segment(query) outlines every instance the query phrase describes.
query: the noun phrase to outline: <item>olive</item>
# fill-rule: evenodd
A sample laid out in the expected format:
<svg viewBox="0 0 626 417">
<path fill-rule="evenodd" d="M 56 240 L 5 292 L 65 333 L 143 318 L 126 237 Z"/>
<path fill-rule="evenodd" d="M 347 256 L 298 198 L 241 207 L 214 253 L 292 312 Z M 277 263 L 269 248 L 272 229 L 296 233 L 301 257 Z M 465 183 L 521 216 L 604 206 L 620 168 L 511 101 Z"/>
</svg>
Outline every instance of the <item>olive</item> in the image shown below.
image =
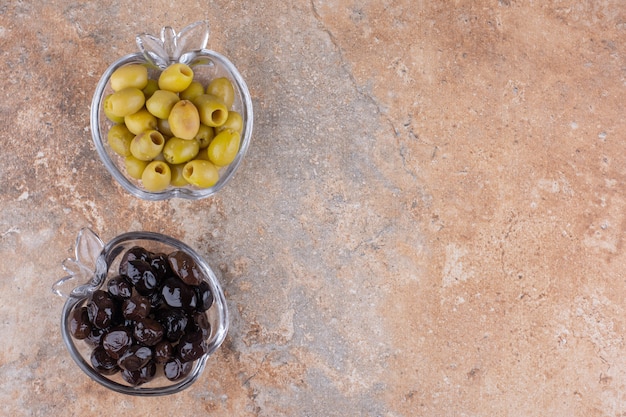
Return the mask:
<svg viewBox="0 0 626 417">
<path fill-rule="evenodd" d="M 204 275 L 195 261 L 188 253 L 180 250 L 172 252 L 168 255 L 168 261 L 172 271 L 176 275 L 186 284 L 191 285 L 198 285 L 203 281 Z"/>
<path fill-rule="evenodd" d="M 163 90 L 168 90 L 174 92 L 181 92 L 188 88 L 193 80 L 194 73 L 192 69 L 187 65 L 183 63 L 176 63 L 167 67 L 160 75 L 158 81 L 159 88 Z"/>
<path fill-rule="evenodd" d="M 133 335 L 136 341 L 145 346 L 154 346 L 160 341 L 161 341 L 164 335 L 164 327 L 157 321 L 150 318 L 144 318 L 136 321 L 135 323 Z"/>
<path fill-rule="evenodd" d="M 122 277 L 118 275 L 112 278 L 107 282 L 107 286 L 108 292 L 113 298 L 118 299 L 126 299 L 131 297 L 132 293 L 132 288 L 131 284 Z"/>
<path fill-rule="evenodd" d="M 140 89 L 144 89 L 148 83 L 148 72 L 146 66 L 138 64 L 130 64 L 118 68 L 111 74 L 110 79 L 111 88 L 116 92 L 128 87 L 134 87 Z"/>
<path fill-rule="evenodd" d="M 146 102 L 146 108 L 152 115 L 159 119 L 167 119 L 174 105 L 180 101 L 179 97 L 175 92 L 164 90 L 156 90 L 150 98 Z"/>
<path fill-rule="evenodd" d="M 159 131 L 153 129 L 151 130 L 146 130 L 136 135 L 130 143 L 130 151 L 132 155 L 139 160 L 148 161 L 152 160 L 160 154 L 165 143 L 165 139 Z"/>
<path fill-rule="evenodd" d="M 153 79 L 148 79 L 146 86 L 142 90 L 147 101 L 158 89 L 158 81 Z"/>
<path fill-rule="evenodd" d="M 176 356 L 181 359 L 182 362 L 187 362 L 196 360 L 203 356 L 208 350 L 206 343 L 201 332 L 197 332 L 193 333 L 184 333 L 176 347 Z"/>
<path fill-rule="evenodd" d="M 135 371 L 131 371 L 122 369 L 121 376 L 129 385 L 136 386 L 146 383 L 152 380 L 156 373 L 156 365 L 153 361 L 149 361 L 144 367 L 140 369 Z"/>
<path fill-rule="evenodd" d="M 173 137 L 168 139 L 163 148 L 163 156 L 168 163 L 174 165 L 185 163 L 191 160 L 198 155 L 200 148 L 200 144 L 198 140 L 194 138 L 190 140 L 184 139 L 177 137 Z"/>
<path fill-rule="evenodd" d="M 233 86 L 229 79 L 225 77 L 220 77 L 218 78 L 214 78 L 208 85 L 206 89 L 206 93 L 213 95 L 217 97 L 224 103 L 227 108 L 231 108 L 234 102 L 235 94 Z"/>
<path fill-rule="evenodd" d="M 112 113 L 113 106 L 111 105 L 110 101 L 113 94 L 109 94 L 104 97 L 103 102 L 103 110 L 106 117 L 108 119 L 114 123 L 119 124 L 125 123 L 124 122 L 124 117 L 122 116 L 117 116 Z"/>
<path fill-rule="evenodd" d="M 201 333 L 204 339 L 208 339 L 211 333 L 211 326 L 207 316 L 205 312 L 197 311 L 193 313 L 191 322 L 193 323 L 192 331 L 197 331 Z"/>
<path fill-rule="evenodd" d="M 228 109 L 224 103 L 219 98 L 209 94 L 203 94 L 196 97 L 192 100 L 193 104 L 197 107 L 201 123 L 213 127 L 220 126 L 226 122 L 228 115 Z"/>
<path fill-rule="evenodd" d="M 132 114 L 140 110 L 145 105 L 145 97 L 141 89 L 133 87 L 128 87 L 116 92 L 105 98 L 104 105 L 105 115 L 107 113 L 116 118 Z"/>
<path fill-rule="evenodd" d="M 122 311 L 123 315 L 126 319 L 133 320 L 139 320 L 148 317 L 151 310 L 151 300 L 147 297 L 137 294 L 132 296 L 128 299 L 123 302 L 122 307 Z"/>
<path fill-rule="evenodd" d="M 105 350 L 102 346 L 97 346 L 92 352 L 90 356 L 90 361 L 94 369 L 101 374 L 106 375 L 110 375 L 114 374 L 120 370 L 117 364 L 117 361 L 107 354 Z"/>
<path fill-rule="evenodd" d="M 156 344 L 154 348 L 154 360 L 158 363 L 162 364 L 168 361 L 172 356 L 174 352 L 174 348 L 170 342 L 166 340 L 162 340 Z"/>
<path fill-rule="evenodd" d="M 183 164 L 171 164 L 170 166 L 171 174 L 170 185 L 177 187 L 182 187 L 189 184 L 185 178 L 184 179 L 183 171 L 186 164 L 182 163 Z"/>
<path fill-rule="evenodd" d="M 102 345 L 107 354 L 114 359 L 118 359 L 133 343 L 132 334 L 128 328 L 120 326 L 121 327 L 115 327 L 109 330 L 102 338 Z"/>
<path fill-rule="evenodd" d="M 172 381 L 176 381 L 182 379 L 190 373 L 193 368 L 193 362 L 183 362 L 178 358 L 170 358 L 164 365 L 164 374 L 168 380 Z"/>
<path fill-rule="evenodd" d="M 181 99 L 187 100 L 191 100 L 199 95 L 204 93 L 204 87 L 201 82 L 197 81 L 192 81 L 188 87 L 183 91 L 179 94 Z"/>
<path fill-rule="evenodd" d="M 225 166 L 231 163 L 235 158 L 239 150 L 240 142 L 240 134 L 231 130 L 224 130 L 217 134 L 208 146 L 207 154 L 210 161 L 217 166 Z"/>
<path fill-rule="evenodd" d="M 123 124 L 116 124 L 109 129 L 107 136 L 108 143 L 112 150 L 121 156 L 125 157 L 131 155 L 130 150 L 130 144 L 135 135 Z"/>
<path fill-rule="evenodd" d="M 119 270 L 119 275 L 126 275 L 127 270 L 129 261 L 133 261 L 139 259 L 145 261 L 150 261 L 153 255 L 151 252 L 142 247 L 138 246 L 133 246 L 126 251 L 123 255 L 120 261 Z"/>
<path fill-rule="evenodd" d="M 113 323 L 114 317 L 118 314 L 117 306 L 107 292 L 100 290 L 95 290 L 91 299 L 87 305 L 88 316 L 91 323 L 95 326 L 102 329 L 109 327 Z"/>
<path fill-rule="evenodd" d="M 203 312 L 208 310 L 212 305 L 214 300 L 212 291 L 208 283 L 204 280 L 198 284 L 194 289 L 196 291 L 197 299 L 197 307 L 196 305 L 197 310 Z"/>
<path fill-rule="evenodd" d="M 243 127 L 243 120 L 241 114 L 235 111 L 229 111 L 228 116 L 224 124 L 214 129 L 218 132 L 225 130 L 230 130 L 235 131 L 241 134 Z"/>
<path fill-rule="evenodd" d="M 153 356 L 151 348 L 144 346 L 137 345 L 133 345 L 126 350 L 118 359 L 117 363 L 120 368 L 127 371 L 136 371 L 146 366 Z"/>
<path fill-rule="evenodd" d="M 143 161 L 138 159 L 131 155 L 128 155 L 124 161 L 126 170 L 129 176 L 135 179 L 141 179 L 144 171 L 149 162 Z"/>
<path fill-rule="evenodd" d="M 164 190 L 170 185 L 171 179 L 171 170 L 168 164 L 162 161 L 152 161 L 147 165 L 142 174 L 141 178 L 144 188 L 149 191 L 155 192 Z"/>
<path fill-rule="evenodd" d="M 177 342 L 185 332 L 188 322 L 188 318 L 184 311 L 177 309 L 171 309 L 167 308 L 156 311 L 155 317 L 163 327 L 165 332 L 165 338 L 169 341 L 173 343 Z"/>
<path fill-rule="evenodd" d="M 198 132 L 200 124 L 200 118 L 198 110 L 192 102 L 188 100 L 179 100 L 172 108 L 168 117 L 168 121 L 170 129 L 174 136 L 189 140 L 194 138 Z"/>
<path fill-rule="evenodd" d="M 211 161 L 200 159 L 195 159 L 186 163 L 183 169 L 183 176 L 188 183 L 201 188 L 209 188 L 216 184 L 219 179 L 219 173 L 217 168 Z"/>
<path fill-rule="evenodd" d="M 167 254 L 163 253 L 157 253 L 152 255 L 150 260 L 150 264 L 153 270 L 157 276 L 158 280 L 161 281 L 172 274 L 171 268 L 168 261 Z"/>
<path fill-rule="evenodd" d="M 105 335 L 108 330 L 109 329 L 101 329 L 94 326 L 92 326 L 92 329 L 89 335 L 84 339 L 87 344 L 94 348 L 101 345 L 103 336 Z"/>
<path fill-rule="evenodd" d="M 170 137 L 174 136 L 170 128 L 169 123 L 167 119 L 160 119 L 160 117 L 157 121 L 157 125 L 158 129 L 164 136 L 169 137 Z"/>
<path fill-rule="evenodd" d="M 201 124 L 199 128 L 198 132 L 195 138 L 199 143 L 200 149 L 204 149 L 208 147 L 211 141 L 215 137 L 215 132 L 214 128 L 203 124 Z"/>
<path fill-rule="evenodd" d="M 174 308 L 195 309 L 197 302 L 197 298 L 194 289 L 176 277 L 172 277 L 165 280 L 162 286 L 161 294 L 165 303 L 170 307 Z"/>
<path fill-rule="evenodd" d="M 92 330 L 92 325 L 89 319 L 89 315 L 86 307 L 85 306 L 75 309 L 70 317 L 69 326 L 70 333 L 77 339 L 81 340 L 87 338 L 90 334 Z"/>
<path fill-rule="evenodd" d="M 156 290 L 158 283 L 158 278 L 149 261 L 138 259 L 126 262 L 126 271 L 124 276 L 135 288 L 139 294 L 144 295 L 150 294 Z"/>
<path fill-rule="evenodd" d="M 124 122 L 129 131 L 135 135 L 139 134 L 146 130 L 155 130 L 157 127 L 157 118 L 148 112 L 148 110 L 144 107 L 136 112 L 132 114 L 128 115 L 124 117 Z"/>
</svg>

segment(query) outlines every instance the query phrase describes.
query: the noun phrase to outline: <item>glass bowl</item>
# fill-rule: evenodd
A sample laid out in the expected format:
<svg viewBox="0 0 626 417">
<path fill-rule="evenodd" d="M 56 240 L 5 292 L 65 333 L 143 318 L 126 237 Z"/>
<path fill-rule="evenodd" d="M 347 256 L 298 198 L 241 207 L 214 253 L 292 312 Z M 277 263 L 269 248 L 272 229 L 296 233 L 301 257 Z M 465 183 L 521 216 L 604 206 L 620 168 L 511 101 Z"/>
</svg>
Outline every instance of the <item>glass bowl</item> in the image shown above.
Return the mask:
<svg viewBox="0 0 626 417">
<path fill-rule="evenodd" d="M 75 258 L 69 258 L 63 261 L 63 267 L 70 274 L 55 283 L 52 289 L 56 294 L 66 298 L 61 317 L 61 331 L 64 342 L 73 360 L 91 379 L 112 390 L 124 394 L 138 396 L 153 396 L 174 394 L 188 387 L 197 380 L 205 368 L 207 360 L 223 342 L 228 330 L 228 311 L 224 295 L 218 280 L 208 264 L 189 246 L 171 237 L 151 232 L 131 232 L 117 236 L 105 245 L 95 233 L 86 227 L 80 231 L 76 240 L 75 251 Z M 211 328 L 207 336 L 205 353 L 198 359 L 194 361 L 190 372 L 181 379 L 172 382 L 163 375 L 163 370 L 159 366 L 154 378 L 145 384 L 134 386 L 129 384 L 121 377 L 120 372 L 107 376 L 95 370 L 90 360 L 93 349 L 85 340 L 76 339 L 72 334 L 70 323 L 73 312 L 87 304 L 94 292 L 101 289 L 106 291 L 108 279 L 116 275 L 121 259 L 126 251 L 134 246 L 140 246 L 154 253 L 170 253 L 174 251 L 182 251 L 189 255 L 196 264 L 213 295 L 213 303 L 205 313 Z"/>
<path fill-rule="evenodd" d="M 218 192 L 230 181 L 239 167 L 249 147 L 253 126 L 253 110 L 251 97 L 247 85 L 238 70 L 227 58 L 216 52 L 205 48 L 208 38 L 209 29 L 207 22 L 197 22 L 185 28 L 178 34 L 170 27 L 163 27 L 160 39 L 147 34 L 138 35 L 136 39 L 140 52 L 127 55 L 112 63 L 100 78 L 92 99 L 90 115 L 90 122 L 92 137 L 99 156 L 106 168 L 117 182 L 131 194 L 142 199 L 154 201 L 178 197 L 192 200 L 196 200 L 208 197 Z M 206 86 L 210 80 L 219 77 L 226 77 L 232 82 L 236 98 L 231 109 L 240 113 L 243 124 L 238 152 L 235 158 L 229 165 L 219 168 L 219 181 L 209 188 L 200 188 L 192 185 L 178 186 L 171 185 L 164 190 L 155 192 L 146 190 L 140 182 L 127 174 L 123 157 L 115 153 L 108 144 L 107 134 L 110 127 L 114 124 L 105 115 L 103 109 L 103 101 L 107 95 L 113 92 L 109 81 L 112 73 L 118 68 L 132 64 L 145 64 L 148 68 L 150 79 L 158 79 L 158 74 L 169 65 L 178 62 L 184 63 L 190 66 L 194 72 L 194 80 L 202 82 Z"/>
</svg>

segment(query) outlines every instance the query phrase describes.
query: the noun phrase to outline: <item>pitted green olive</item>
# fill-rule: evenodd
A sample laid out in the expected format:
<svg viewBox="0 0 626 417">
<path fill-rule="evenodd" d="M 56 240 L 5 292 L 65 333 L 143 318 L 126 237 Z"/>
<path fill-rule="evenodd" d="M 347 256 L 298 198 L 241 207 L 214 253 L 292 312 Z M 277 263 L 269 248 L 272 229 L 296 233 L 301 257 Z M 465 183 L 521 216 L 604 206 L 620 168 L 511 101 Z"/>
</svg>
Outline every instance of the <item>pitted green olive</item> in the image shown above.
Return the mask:
<svg viewBox="0 0 626 417">
<path fill-rule="evenodd" d="M 226 106 L 229 110 L 231 108 L 234 102 L 235 95 L 233 86 L 229 79 L 225 77 L 220 77 L 212 80 L 207 87 L 206 93 L 213 95 L 219 98 Z"/>
<path fill-rule="evenodd" d="M 201 123 L 198 132 L 195 138 L 199 143 L 200 149 L 204 149 L 209 146 L 211 141 L 215 135 L 215 131 L 213 127 L 207 126 Z"/>
<path fill-rule="evenodd" d="M 140 110 L 145 105 L 145 97 L 141 89 L 133 87 L 127 87 L 110 95 L 104 102 L 105 109 L 105 113 L 107 112 L 113 116 L 118 117 L 124 117 L 127 115 L 132 114 Z"/>
<path fill-rule="evenodd" d="M 235 158 L 239 150 L 240 142 L 240 137 L 239 133 L 229 130 L 219 132 L 211 142 L 207 150 L 208 159 L 217 166 L 225 166 L 231 163 Z"/>
<path fill-rule="evenodd" d="M 131 114 L 124 117 L 124 122 L 129 131 L 136 135 L 137 135 L 144 131 L 149 130 L 153 130 L 157 128 L 157 118 L 150 114 L 145 107 L 136 112 Z"/>
<path fill-rule="evenodd" d="M 131 142 L 130 147 L 131 154 L 136 158 L 145 161 L 150 161 L 157 157 L 161 152 L 165 144 L 165 140 L 162 134 L 156 130 L 147 130 L 135 136 Z"/>
<path fill-rule="evenodd" d="M 219 175 L 217 167 L 209 161 L 199 159 L 195 159 L 186 163 L 183 169 L 183 175 L 186 181 L 191 184 L 203 188 L 209 188 L 216 184 L 219 179 Z"/>
<path fill-rule="evenodd" d="M 130 155 L 130 144 L 133 139 L 135 135 L 123 124 L 116 124 L 109 129 L 107 136 L 108 143 L 112 150 L 121 156 L 125 157 Z"/>
<path fill-rule="evenodd" d="M 198 140 L 194 139 L 189 140 L 176 137 L 172 137 L 166 142 L 162 152 L 166 162 L 170 164 L 180 164 L 191 160 L 197 156 L 200 148 Z"/>
<path fill-rule="evenodd" d="M 156 90 L 152 95 L 146 102 L 146 107 L 149 112 L 156 117 L 162 119 L 167 119 L 171 111 L 175 104 L 179 102 L 179 98 L 177 94 L 173 92 L 165 90 Z"/>
<path fill-rule="evenodd" d="M 143 185 L 146 190 L 154 192 L 157 191 L 161 191 L 165 189 L 169 186 L 171 179 L 171 171 L 169 166 L 166 162 L 160 161 L 152 161 L 145 167 L 141 178 Z"/>
<path fill-rule="evenodd" d="M 148 83 L 148 74 L 147 69 L 144 65 L 136 64 L 130 64 L 118 68 L 111 74 L 110 79 L 111 88 L 116 92 L 128 87 L 133 87 L 141 90 L 145 88 Z"/>
<path fill-rule="evenodd" d="M 200 119 L 198 111 L 194 104 L 188 100 L 181 100 L 175 104 L 172 108 L 168 118 L 169 127 L 174 136 L 184 139 L 190 140 L 194 138 L 198 132 L 200 124 Z"/>
<path fill-rule="evenodd" d="M 228 117 L 228 109 L 224 103 L 217 97 L 209 94 L 203 94 L 198 96 L 193 100 L 193 104 L 197 107 L 201 123 L 213 127 L 217 127 L 223 125 L 226 121 Z"/>
<path fill-rule="evenodd" d="M 218 133 L 224 130 L 232 130 L 237 132 L 241 135 L 243 128 L 243 120 L 241 114 L 235 111 L 229 111 L 227 119 L 224 124 L 220 126 L 215 128 L 216 132 Z"/>
<path fill-rule="evenodd" d="M 190 85 L 184 91 L 180 92 L 180 99 L 185 100 L 192 100 L 199 95 L 204 93 L 204 88 L 202 84 L 198 81 L 192 81 Z"/>
<path fill-rule="evenodd" d="M 138 180 L 142 178 L 143 171 L 149 162 L 140 160 L 131 155 L 130 155 L 125 158 L 125 167 L 128 174 L 131 177 Z"/>
<path fill-rule="evenodd" d="M 181 92 L 188 88 L 193 80 L 193 70 L 188 65 L 181 63 L 174 63 L 166 68 L 160 75 L 158 81 L 159 87 L 160 89 L 175 92 Z"/>
</svg>

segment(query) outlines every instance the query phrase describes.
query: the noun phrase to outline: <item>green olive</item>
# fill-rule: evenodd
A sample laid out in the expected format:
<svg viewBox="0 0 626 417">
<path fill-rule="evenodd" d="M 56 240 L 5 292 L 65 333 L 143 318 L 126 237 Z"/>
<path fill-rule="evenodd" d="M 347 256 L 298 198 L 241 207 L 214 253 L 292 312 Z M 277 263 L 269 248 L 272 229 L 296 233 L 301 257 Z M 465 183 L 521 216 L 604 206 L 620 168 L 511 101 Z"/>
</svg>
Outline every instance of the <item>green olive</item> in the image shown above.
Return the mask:
<svg viewBox="0 0 626 417">
<path fill-rule="evenodd" d="M 188 185 L 187 181 L 183 175 L 183 171 L 185 164 L 183 163 L 181 164 L 170 165 L 171 175 L 170 185 L 177 187 L 182 187 Z"/>
<path fill-rule="evenodd" d="M 125 116 L 139 111 L 145 104 L 145 97 L 141 89 L 133 87 L 127 87 L 110 95 L 104 102 L 104 108 L 105 114 L 109 113 L 113 116 L 118 117 L 125 117 Z"/>
<path fill-rule="evenodd" d="M 148 164 L 148 162 L 140 160 L 131 155 L 130 155 L 125 158 L 125 164 L 126 170 L 129 176 L 135 179 L 141 179 L 143 172 Z"/>
<path fill-rule="evenodd" d="M 146 130 L 153 130 L 157 128 L 157 118 L 148 112 L 146 108 L 144 107 L 137 112 L 124 117 L 124 121 L 127 128 L 131 132 L 135 135 L 137 135 Z"/>
<path fill-rule="evenodd" d="M 213 95 L 221 99 L 228 109 L 230 109 L 234 102 L 235 94 L 233 86 L 229 79 L 225 77 L 220 77 L 212 80 L 207 87 L 206 93 Z"/>
<path fill-rule="evenodd" d="M 109 101 L 112 95 L 113 94 L 109 94 L 104 97 L 103 102 L 103 110 L 106 117 L 111 121 L 117 124 L 125 123 L 124 122 L 124 117 L 116 116 L 111 113 L 111 104 L 107 102 Z"/>
<path fill-rule="evenodd" d="M 131 154 L 136 158 L 145 161 L 150 161 L 160 154 L 165 144 L 165 140 L 162 134 L 156 130 L 147 130 L 135 136 L 131 142 L 130 147 Z"/>
<path fill-rule="evenodd" d="M 207 153 L 209 160 L 217 166 L 225 166 L 231 163 L 235 158 L 239 150 L 240 142 L 240 136 L 237 132 L 229 130 L 225 130 L 215 136 L 207 149 Z"/>
<path fill-rule="evenodd" d="M 241 135 L 243 128 L 243 120 L 241 114 L 235 111 L 229 111 L 227 119 L 224 124 L 216 128 L 216 132 L 218 133 L 224 130 L 232 130 L 237 132 Z"/>
<path fill-rule="evenodd" d="M 174 63 L 166 68 L 160 75 L 158 81 L 159 87 L 160 89 L 175 92 L 181 92 L 188 88 L 193 80 L 193 70 L 187 65 L 183 63 Z"/>
<path fill-rule="evenodd" d="M 184 100 L 192 100 L 199 95 L 204 94 L 204 88 L 201 82 L 197 81 L 192 81 L 190 85 L 184 91 L 180 92 L 180 98 Z"/>
<path fill-rule="evenodd" d="M 157 119 L 157 128 L 163 135 L 167 137 L 171 137 L 174 136 L 170 129 L 168 120 L 166 119 Z"/>
<path fill-rule="evenodd" d="M 183 169 L 183 175 L 186 181 L 191 184 L 203 188 L 209 188 L 216 184 L 219 179 L 218 169 L 209 161 L 199 159 L 195 159 L 186 163 Z"/>
<path fill-rule="evenodd" d="M 194 138 L 198 132 L 200 124 L 200 119 L 198 110 L 192 102 L 188 100 L 181 100 L 173 106 L 169 115 L 168 120 L 170 129 L 175 136 L 184 139 L 190 140 Z"/>
<path fill-rule="evenodd" d="M 153 79 L 148 79 L 147 85 L 142 90 L 146 99 L 150 98 L 154 93 L 154 92 L 158 90 L 158 81 Z"/>
<path fill-rule="evenodd" d="M 145 168 L 142 174 L 141 180 L 145 189 L 152 192 L 161 191 L 169 186 L 171 179 L 171 171 L 169 166 L 166 162 L 160 161 L 151 161 Z"/>
<path fill-rule="evenodd" d="M 197 134 L 194 138 L 199 141 L 200 149 L 204 149 L 209 146 L 209 144 L 215 135 L 215 131 L 213 127 L 207 126 L 201 123 Z"/>
<path fill-rule="evenodd" d="M 170 164 L 179 164 L 187 162 L 196 157 L 200 149 L 199 142 L 195 139 L 188 140 L 175 137 L 168 139 L 163 148 L 162 153 L 166 161 Z"/>
<path fill-rule="evenodd" d="M 131 155 L 130 148 L 130 144 L 133 139 L 135 135 L 123 124 L 117 124 L 112 126 L 109 130 L 107 134 L 108 143 L 112 150 L 121 156 L 125 157 Z"/>
<path fill-rule="evenodd" d="M 228 110 L 224 103 L 217 97 L 209 94 L 203 94 L 198 96 L 193 100 L 193 104 L 197 107 L 199 114 L 201 123 L 213 127 L 218 127 L 225 123 L 228 117 Z"/>
<path fill-rule="evenodd" d="M 128 87 L 133 87 L 141 90 L 145 88 L 148 82 L 148 74 L 147 69 L 144 65 L 138 64 L 130 64 L 118 68 L 110 75 L 110 82 L 111 88 L 116 92 Z"/>
<path fill-rule="evenodd" d="M 156 117 L 162 119 L 167 119 L 171 111 L 175 104 L 179 102 L 179 98 L 177 94 L 173 92 L 165 90 L 156 90 L 152 95 L 146 102 L 146 107 L 149 112 Z"/>
</svg>

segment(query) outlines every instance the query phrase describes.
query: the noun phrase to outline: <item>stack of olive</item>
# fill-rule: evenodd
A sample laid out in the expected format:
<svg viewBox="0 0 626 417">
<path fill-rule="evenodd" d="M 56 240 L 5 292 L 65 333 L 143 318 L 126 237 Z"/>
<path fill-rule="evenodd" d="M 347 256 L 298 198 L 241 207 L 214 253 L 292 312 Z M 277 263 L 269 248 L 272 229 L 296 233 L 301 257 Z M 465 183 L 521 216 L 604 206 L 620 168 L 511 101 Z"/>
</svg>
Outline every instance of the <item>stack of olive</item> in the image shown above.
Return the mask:
<svg viewBox="0 0 626 417">
<path fill-rule="evenodd" d="M 219 179 L 219 169 L 230 164 L 235 158 L 239 150 L 243 123 L 241 115 L 232 109 L 235 98 L 235 92 L 231 81 L 225 77 L 214 78 L 206 86 L 194 78 L 193 68 L 183 63 L 174 63 L 161 72 L 157 79 L 150 78 L 147 66 L 139 64 L 131 64 L 118 68 L 110 76 L 110 86 L 114 93 L 106 95 L 103 101 L 103 109 L 105 116 L 115 124 L 108 131 L 107 137 L 110 148 L 124 159 L 126 171 L 130 177 L 140 180 L 147 191 L 155 192 L 163 190 L 170 186 L 180 187 L 191 185 L 203 188 L 213 187 Z"/>
<path fill-rule="evenodd" d="M 194 260 L 185 252 L 177 251 L 167 254 L 151 252 L 136 245 L 124 253 L 119 266 L 119 271 L 107 280 L 105 289 L 96 290 L 85 305 L 76 308 L 70 317 L 69 328 L 73 338 L 84 340 L 92 349 L 91 362 L 94 369 L 102 375 L 112 375 L 120 372 L 123 379 L 131 386 L 137 386 L 152 380 L 161 367 L 165 377 L 171 381 L 176 381 L 190 374 L 195 361 L 207 353 L 206 341 L 212 330 L 206 313 L 213 303 L 213 293 Z"/>
</svg>

